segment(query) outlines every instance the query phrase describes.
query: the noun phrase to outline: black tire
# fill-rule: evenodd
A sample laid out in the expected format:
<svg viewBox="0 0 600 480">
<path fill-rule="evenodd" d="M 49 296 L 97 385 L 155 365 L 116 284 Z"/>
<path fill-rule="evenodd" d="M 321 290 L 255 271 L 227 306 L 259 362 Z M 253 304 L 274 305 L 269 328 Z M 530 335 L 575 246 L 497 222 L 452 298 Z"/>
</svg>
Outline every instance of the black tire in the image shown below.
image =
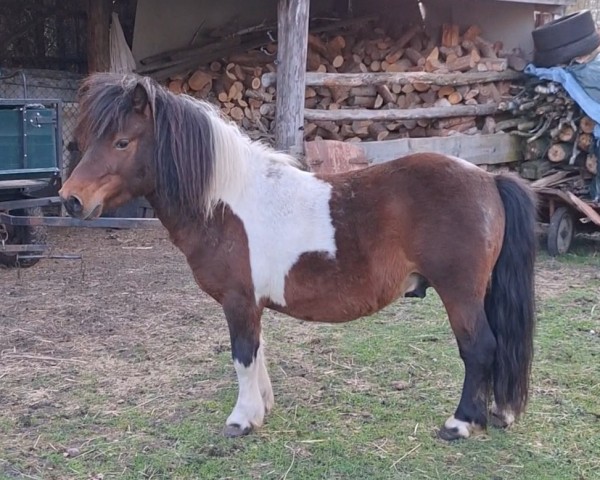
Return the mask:
<svg viewBox="0 0 600 480">
<path fill-rule="evenodd" d="M 39 226 L 34 227 L 30 226 L 13 226 L 7 225 L 6 227 L 8 234 L 7 244 L 17 245 L 28 244 L 36 245 L 45 243 L 47 236 L 47 231 L 45 227 Z M 0 253 L 0 266 L 11 268 L 19 267 L 22 268 L 28 268 L 38 263 L 39 259 L 19 259 L 16 254 L 6 254 Z M 16 210 L 11 212 L 12 215 L 21 216 L 29 215 L 30 216 L 43 216 L 42 208 L 36 207 L 34 208 Z M 26 255 L 25 251 L 22 255 Z"/>
<path fill-rule="evenodd" d="M 594 33 L 573 43 L 552 50 L 542 51 L 536 51 L 534 55 L 534 64 L 539 67 L 549 67 L 562 64 L 566 64 L 576 57 L 588 54 L 594 51 L 600 44 L 600 35 L 595 32 Z"/>
<path fill-rule="evenodd" d="M 589 10 L 583 10 L 560 18 L 538 28 L 532 31 L 532 35 L 536 51 L 542 51 L 551 50 L 573 43 L 590 35 L 596 31 L 594 20 Z"/>
<path fill-rule="evenodd" d="M 551 256 L 555 256 L 562 255 L 568 252 L 575 234 L 575 219 L 570 210 L 565 207 L 558 207 L 551 217 L 548 231 L 547 244 L 548 251 Z"/>
</svg>

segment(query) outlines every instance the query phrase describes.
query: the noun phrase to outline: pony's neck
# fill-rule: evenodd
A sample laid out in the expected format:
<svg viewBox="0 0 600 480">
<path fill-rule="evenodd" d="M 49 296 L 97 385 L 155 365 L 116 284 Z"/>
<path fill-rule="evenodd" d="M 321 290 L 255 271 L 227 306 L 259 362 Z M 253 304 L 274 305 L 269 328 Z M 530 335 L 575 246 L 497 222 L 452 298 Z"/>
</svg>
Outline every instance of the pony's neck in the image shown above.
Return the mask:
<svg viewBox="0 0 600 480">
<path fill-rule="evenodd" d="M 211 119 L 214 160 L 215 169 L 210 194 L 210 205 L 211 211 L 219 202 L 230 203 L 238 199 L 254 175 L 261 175 L 260 171 L 270 164 L 275 164 L 283 168 L 290 167 L 298 167 L 298 161 L 291 156 L 276 151 L 270 147 L 254 141 L 245 135 L 238 126 L 215 115 Z"/>
</svg>

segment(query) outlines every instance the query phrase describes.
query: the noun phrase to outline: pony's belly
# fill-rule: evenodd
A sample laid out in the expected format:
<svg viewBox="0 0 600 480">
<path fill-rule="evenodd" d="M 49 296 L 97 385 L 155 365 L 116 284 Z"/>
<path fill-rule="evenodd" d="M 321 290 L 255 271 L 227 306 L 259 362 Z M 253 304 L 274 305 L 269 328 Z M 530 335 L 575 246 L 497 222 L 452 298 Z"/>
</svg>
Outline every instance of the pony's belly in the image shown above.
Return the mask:
<svg viewBox="0 0 600 480">
<path fill-rule="evenodd" d="M 286 286 L 286 306 L 271 304 L 267 306 L 272 309 L 302 320 L 335 323 L 349 321 L 375 313 L 402 295 L 402 290 L 398 284 L 394 285 L 388 284 L 388 288 L 384 288 L 372 279 L 368 278 L 339 282 L 325 282 L 321 279 L 315 278 L 312 284 Z"/>
<path fill-rule="evenodd" d="M 293 302 L 284 307 L 276 304 L 269 304 L 268 308 L 301 320 L 318 322 L 333 323 L 341 323 L 350 321 L 373 314 L 380 309 L 375 303 L 364 299 L 352 299 L 352 301 L 342 301 L 336 300 L 331 299 L 314 299 L 314 301 Z"/>
</svg>

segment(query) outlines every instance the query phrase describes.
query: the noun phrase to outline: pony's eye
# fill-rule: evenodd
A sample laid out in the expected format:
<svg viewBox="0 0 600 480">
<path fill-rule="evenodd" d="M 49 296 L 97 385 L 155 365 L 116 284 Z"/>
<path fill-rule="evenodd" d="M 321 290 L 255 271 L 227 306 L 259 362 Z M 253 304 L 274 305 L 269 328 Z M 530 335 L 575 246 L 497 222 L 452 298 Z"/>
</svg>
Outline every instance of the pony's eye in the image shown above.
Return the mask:
<svg viewBox="0 0 600 480">
<path fill-rule="evenodd" d="M 115 142 L 115 148 L 121 150 L 126 149 L 129 144 L 130 143 L 128 139 L 120 139 Z"/>
</svg>

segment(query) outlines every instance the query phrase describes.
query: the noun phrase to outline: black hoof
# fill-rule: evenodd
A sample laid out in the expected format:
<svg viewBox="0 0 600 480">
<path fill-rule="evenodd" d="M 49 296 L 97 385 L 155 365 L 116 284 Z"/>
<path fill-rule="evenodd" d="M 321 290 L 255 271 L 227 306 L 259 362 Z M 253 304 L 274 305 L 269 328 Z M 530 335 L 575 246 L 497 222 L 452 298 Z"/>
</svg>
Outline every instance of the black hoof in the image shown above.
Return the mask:
<svg viewBox="0 0 600 480">
<path fill-rule="evenodd" d="M 464 439 L 466 437 L 460 436 L 458 428 L 449 428 L 451 429 L 444 427 L 443 425 L 438 432 L 438 437 L 443 440 L 448 441 L 452 441 Z"/>
<path fill-rule="evenodd" d="M 253 431 L 251 427 L 247 427 L 242 429 L 240 425 L 236 424 L 232 424 L 230 425 L 226 425 L 223 431 L 223 435 L 228 438 L 234 438 L 244 436 L 249 434 Z"/>
</svg>

